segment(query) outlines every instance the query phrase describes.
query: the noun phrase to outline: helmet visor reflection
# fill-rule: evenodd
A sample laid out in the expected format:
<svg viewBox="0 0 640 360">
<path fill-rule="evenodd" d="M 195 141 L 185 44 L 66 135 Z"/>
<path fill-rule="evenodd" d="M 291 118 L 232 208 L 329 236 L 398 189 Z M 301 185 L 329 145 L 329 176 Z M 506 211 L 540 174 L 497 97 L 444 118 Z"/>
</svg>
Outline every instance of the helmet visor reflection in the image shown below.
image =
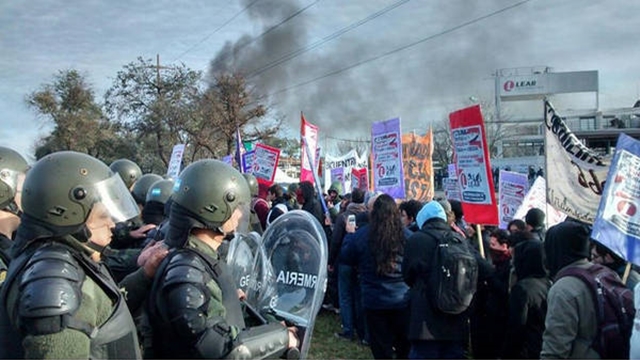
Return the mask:
<svg viewBox="0 0 640 360">
<path fill-rule="evenodd" d="M 98 199 L 96 199 L 104 205 L 114 221 L 115 222 L 122 222 L 133 218 L 140 214 L 139 208 L 131 194 L 122 179 L 117 173 L 109 178 L 95 184 L 95 188 L 97 192 Z"/>
</svg>

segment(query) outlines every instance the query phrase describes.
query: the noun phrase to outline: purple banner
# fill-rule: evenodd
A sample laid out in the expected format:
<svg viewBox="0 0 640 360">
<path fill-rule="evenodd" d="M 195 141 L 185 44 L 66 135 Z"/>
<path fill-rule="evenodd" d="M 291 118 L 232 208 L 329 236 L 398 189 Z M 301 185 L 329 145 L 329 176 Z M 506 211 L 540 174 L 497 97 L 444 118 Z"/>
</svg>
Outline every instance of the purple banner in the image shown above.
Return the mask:
<svg viewBox="0 0 640 360">
<path fill-rule="evenodd" d="M 242 154 L 243 159 L 242 164 L 243 162 L 243 172 L 246 173 L 252 173 L 253 171 L 253 164 L 255 157 L 255 150 L 251 150 L 246 152 Z"/>
<path fill-rule="evenodd" d="M 528 179 L 526 174 L 500 170 L 499 175 L 499 198 L 498 203 L 499 209 L 499 227 L 502 229 L 506 229 L 508 224 L 514 217 L 516 212 L 521 206 L 528 191 Z"/>
<path fill-rule="evenodd" d="M 337 167 L 339 168 L 334 168 L 330 170 L 331 172 L 330 176 L 331 178 L 331 185 L 335 182 L 339 182 L 341 184 L 342 192 L 342 193 L 338 195 L 344 195 L 345 191 L 346 193 L 345 186 L 345 168 L 343 167 Z"/>
<path fill-rule="evenodd" d="M 372 157 L 373 161 L 372 166 L 374 185 L 373 184 L 374 191 L 381 191 L 391 196 L 396 199 L 405 199 L 404 178 L 400 122 L 399 117 L 385 121 L 375 122 L 372 125 Z"/>
</svg>

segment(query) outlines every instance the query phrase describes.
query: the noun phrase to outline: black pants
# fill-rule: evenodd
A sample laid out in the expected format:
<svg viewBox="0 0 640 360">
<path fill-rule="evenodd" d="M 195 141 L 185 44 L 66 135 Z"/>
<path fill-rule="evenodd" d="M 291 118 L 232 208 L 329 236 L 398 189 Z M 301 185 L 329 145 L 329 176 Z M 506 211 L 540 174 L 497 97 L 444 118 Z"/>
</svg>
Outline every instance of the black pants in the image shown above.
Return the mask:
<svg viewBox="0 0 640 360">
<path fill-rule="evenodd" d="M 365 309 L 365 318 L 369 335 L 370 348 L 375 359 L 405 359 L 408 357 L 410 345 L 408 338 L 409 307 L 398 309 Z"/>
</svg>

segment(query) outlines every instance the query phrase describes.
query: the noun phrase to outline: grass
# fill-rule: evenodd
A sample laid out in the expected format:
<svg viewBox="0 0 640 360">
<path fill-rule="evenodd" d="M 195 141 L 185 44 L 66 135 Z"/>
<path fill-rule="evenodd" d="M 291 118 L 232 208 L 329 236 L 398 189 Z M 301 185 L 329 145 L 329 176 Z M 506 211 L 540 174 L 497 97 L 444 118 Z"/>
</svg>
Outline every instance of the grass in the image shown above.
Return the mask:
<svg viewBox="0 0 640 360">
<path fill-rule="evenodd" d="M 333 334 L 341 331 L 340 324 L 341 324 L 340 317 L 334 313 L 322 310 L 318 315 L 316 319 L 311 345 L 308 356 L 309 359 L 372 359 L 373 357 L 369 348 L 361 345 L 355 341 L 351 342 L 336 338 Z"/>
</svg>

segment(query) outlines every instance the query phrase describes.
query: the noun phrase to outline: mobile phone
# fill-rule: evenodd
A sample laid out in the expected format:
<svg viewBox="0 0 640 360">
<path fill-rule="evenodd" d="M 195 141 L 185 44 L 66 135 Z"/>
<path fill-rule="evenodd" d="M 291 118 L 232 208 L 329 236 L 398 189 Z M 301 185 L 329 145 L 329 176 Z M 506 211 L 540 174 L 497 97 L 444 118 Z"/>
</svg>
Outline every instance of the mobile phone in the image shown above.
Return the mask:
<svg viewBox="0 0 640 360">
<path fill-rule="evenodd" d="M 353 224 L 351 225 L 356 226 L 356 216 L 354 214 L 350 214 L 349 216 L 348 214 L 348 220 L 347 220 L 349 224 Z"/>
</svg>

